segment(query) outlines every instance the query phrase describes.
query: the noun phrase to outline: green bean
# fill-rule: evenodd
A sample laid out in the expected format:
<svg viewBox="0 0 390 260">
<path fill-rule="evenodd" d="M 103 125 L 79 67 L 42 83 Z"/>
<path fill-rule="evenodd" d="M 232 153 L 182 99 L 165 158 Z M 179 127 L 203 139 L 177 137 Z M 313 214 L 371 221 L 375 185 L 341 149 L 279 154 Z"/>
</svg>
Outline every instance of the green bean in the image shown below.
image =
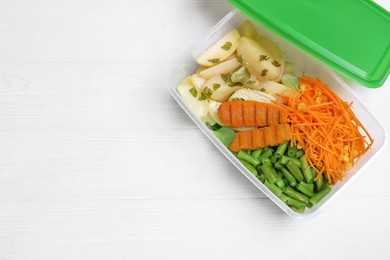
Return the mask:
<svg viewBox="0 0 390 260">
<path fill-rule="evenodd" d="M 261 169 L 264 173 L 267 178 L 268 181 L 272 184 L 274 184 L 276 181 L 278 177 L 275 170 L 272 165 L 264 164 L 260 166 Z"/>
<path fill-rule="evenodd" d="M 300 207 L 290 206 L 291 209 L 298 213 L 303 214 L 305 210 L 305 207 Z"/>
<path fill-rule="evenodd" d="M 289 164 L 287 163 L 291 161 L 298 167 L 301 168 L 302 166 L 300 160 L 296 158 L 292 158 L 287 156 L 282 156 L 280 160 L 279 160 L 281 164 L 285 165 Z"/>
<path fill-rule="evenodd" d="M 270 159 L 271 163 L 274 164 L 276 163 L 277 159 L 275 155 L 271 155 L 269 159 Z"/>
<path fill-rule="evenodd" d="M 238 160 L 250 171 L 253 175 L 257 177 L 258 175 L 258 173 L 256 169 L 248 162 L 244 160 L 239 158 Z"/>
<path fill-rule="evenodd" d="M 283 178 L 284 178 L 283 174 L 279 171 L 277 171 L 277 173 L 278 177 Z M 275 168 L 275 167 L 274 166 L 274 168 Z"/>
<path fill-rule="evenodd" d="M 273 154 L 273 150 L 270 148 L 268 149 L 262 153 L 258 159 L 259 159 L 260 162 L 263 158 L 268 158 Z"/>
<path fill-rule="evenodd" d="M 317 172 L 315 168 L 311 168 L 312 176 L 312 182 L 314 182 L 314 180 L 318 173 Z"/>
<path fill-rule="evenodd" d="M 260 174 L 256 177 L 263 183 L 264 183 L 266 179 L 266 178 L 265 174 L 261 173 L 263 174 Z"/>
<path fill-rule="evenodd" d="M 282 194 L 282 190 L 275 185 L 269 182 L 267 181 L 269 180 L 265 180 L 264 185 L 269 189 L 276 195 L 279 196 Z"/>
<path fill-rule="evenodd" d="M 322 190 L 321 190 L 316 194 L 309 200 L 312 204 L 316 204 L 322 200 L 332 189 L 329 185 L 326 184 Z"/>
<path fill-rule="evenodd" d="M 300 183 L 296 186 L 297 189 L 306 195 L 310 197 L 310 198 L 314 196 L 314 193 L 309 190 L 305 183 L 302 182 Z"/>
<path fill-rule="evenodd" d="M 268 158 L 263 158 L 261 161 L 262 164 L 266 164 L 272 166 L 272 163 L 270 159 Z"/>
<path fill-rule="evenodd" d="M 286 195 L 282 193 L 282 194 L 279 195 L 281 196 L 278 196 L 285 204 L 288 199 L 288 195 L 287 197 Z"/>
<path fill-rule="evenodd" d="M 286 186 L 290 185 L 286 178 L 283 177 L 282 179 L 285 185 Z"/>
<path fill-rule="evenodd" d="M 260 148 L 256 150 L 252 153 L 252 156 L 256 158 L 257 160 L 259 158 L 263 150 L 263 148 Z"/>
<path fill-rule="evenodd" d="M 252 156 L 248 153 L 244 151 L 239 151 L 237 157 L 240 159 L 244 160 L 248 162 L 254 166 L 256 167 L 259 163 L 260 165 L 260 161 Z"/>
<path fill-rule="evenodd" d="M 275 157 L 277 158 L 281 158 L 284 154 L 288 146 L 289 142 L 288 140 L 287 142 L 280 144 L 277 149 L 275 153 Z"/>
<path fill-rule="evenodd" d="M 308 183 L 308 187 L 309 191 L 314 192 L 314 183 Z"/>
<path fill-rule="evenodd" d="M 283 165 L 279 162 L 281 161 L 277 161 L 274 165 L 275 168 L 279 170 L 279 169 L 283 167 Z"/>
<path fill-rule="evenodd" d="M 287 167 L 294 176 L 299 182 L 303 181 L 303 179 L 304 179 L 301 171 L 291 160 L 287 165 Z"/>
<path fill-rule="evenodd" d="M 306 204 L 302 202 L 297 200 L 290 197 L 289 196 L 286 202 L 288 205 L 298 207 L 296 208 L 306 207 Z"/>
<path fill-rule="evenodd" d="M 287 152 L 287 156 L 291 157 L 295 157 L 296 153 L 296 147 L 295 145 L 293 146 L 290 145 L 288 148 Z"/>
<path fill-rule="evenodd" d="M 295 158 L 299 159 L 300 158 L 304 155 L 304 154 L 303 150 L 298 150 L 296 153 Z"/>
<path fill-rule="evenodd" d="M 279 188 L 283 190 L 285 188 L 285 184 L 282 179 L 282 178 L 278 176 L 278 178 L 277 178 L 275 183 Z"/>
<path fill-rule="evenodd" d="M 288 196 L 292 198 L 300 201 L 306 204 L 306 205 L 309 204 L 309 197 L 289 187 L 286 187 L 286 188 L 283 192 Z"/>
<path fill-rule="evenodd" d="M 324 179 L 322 174 L 316 181 L 315 184 L 316 182 L 317 191 L 319 191 L 323 185 L 324 183 Z"/>
<path fill-rule="evenodd" d="M 307 183 L 312 182 L 313 178 L 312 180 L 312 172 L 306 159 L 303 155 L 299 160 L 302 166 L 302 168 L 303 174 Z"/>
<path fill-rule="evenodd" d="M 295 178 L 286 168 L 282 166 L 280 169 L 280 170 L 289 183 L 289 184 L 291 187 L 295 187 L 297 183 Z"/>
<path fill-rule="evenodd" d="M 290 157 L 284 156 L 282 156 L 279 161 L 282 165 L 288 165 L 286 164 L 290 161 Z"/>
</svg>

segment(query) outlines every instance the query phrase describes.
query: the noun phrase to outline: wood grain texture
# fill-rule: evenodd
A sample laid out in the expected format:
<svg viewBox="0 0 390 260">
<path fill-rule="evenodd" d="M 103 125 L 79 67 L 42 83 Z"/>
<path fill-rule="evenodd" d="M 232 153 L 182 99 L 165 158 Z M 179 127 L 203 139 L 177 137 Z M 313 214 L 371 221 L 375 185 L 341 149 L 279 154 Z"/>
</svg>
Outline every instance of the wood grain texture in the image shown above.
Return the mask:
<svg viewBox="0 0 390 260">
<path fill-rule="evenodd" d="M 390 152 L 388 145 L 384 151 L 346 191 L 316 218 L 305 221 L 292 220 L 259 191 L 221 155 L 169 95 L 166 87 L 169 70 L 181 54 L 232 8 L 224 1 L 193 0 L 142 1 L 15 0 L 0 2 L 0 260 L 91 259 L 293 259 L 389 259 L 390 226 L 389 219 L 390 180 L 388 159 Z M 381 88 L 373 90 L 354 85 L 354 90 L 374 116 L 390 131 L 390 82 Z"/>
</svg>

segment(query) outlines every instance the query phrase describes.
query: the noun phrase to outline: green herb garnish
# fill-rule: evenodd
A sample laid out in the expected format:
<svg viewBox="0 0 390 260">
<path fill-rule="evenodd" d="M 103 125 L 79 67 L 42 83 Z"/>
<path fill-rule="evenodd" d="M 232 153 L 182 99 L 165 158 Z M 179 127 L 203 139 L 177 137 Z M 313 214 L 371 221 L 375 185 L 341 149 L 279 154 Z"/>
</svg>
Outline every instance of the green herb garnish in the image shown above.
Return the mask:
<svg viewBox="0 0 390 260">
<path fill-rule="evenodd" d="M 230 100 L 235 101 L 245 101 L 245 99 L 241 98 L 240 98 L 236 97 L 238 98 L 233 98 Z"/>
<path fill-rule="evenodd" d="M 268 58 L 271 58 L 266 55 L 260 55 L 260 59 L 259 60 L 261 61 L 266 60 L 270 59 Z"/>
<path fill-rule="evenodd" d="M 265 92 L 267 90 L 265 88 L 261 88 L 260 90 L 261 92 Z"/>
<path fill-rule="evenodd" d="M 266 76 L 266 75 L 268 71 L 268 69 L 263 69 L 261 73 L 261 76 Z"/>
<path fill-rule="evenodd" d="M 230 81 L 231 73 L 227 73 L 225 74 L 221 74 L 222 79 L 226 82 L 225 83 L 231 82 Z"/>
<path fill-rule="evenodd" d="M 189 91 L 192 95 L 192 96 L 196 97 L 198 93 L 197 92 L 197 91 L 195 87 L 191 88 Z"/>
<path fill-rule="evenodd" d="M 220 47 L 225 50 L 229 50 L 232 46 L 232 43 L 231 42 L 227 42 L 222 46 Z"/>
<path fill-rule="evenodd" d="M 205 99 L 210 98 L 213 93 L 213 92 L 210 88 L 206 87 L 205 87 L 202 92 L 199 98 L 197 99 L 200 100 L 207 100 Z"/>
<path fill-rule="evenodd" d="M 240 82 L 231 82 L 227 84 L 229 85 L 227 86 L 232 87 L 240 86 L 244 85 Z"/>
<path fill-rule="evenodd" d="M 222 86 L 219 84 L 213 84 L 213 90 L 215 91 Z"/>
<path fill-rule="evenodd" d="M 220 62 L 220 58 L 212 58 L 214 59 L 209 59 L 208 61 L 215 64 Z"/>
<path fill-rule="evenodd" d="M 278 61 L 274 60 L 271 62 L 275 67 L 280 67 L 281 65 Z"/>
</svg>

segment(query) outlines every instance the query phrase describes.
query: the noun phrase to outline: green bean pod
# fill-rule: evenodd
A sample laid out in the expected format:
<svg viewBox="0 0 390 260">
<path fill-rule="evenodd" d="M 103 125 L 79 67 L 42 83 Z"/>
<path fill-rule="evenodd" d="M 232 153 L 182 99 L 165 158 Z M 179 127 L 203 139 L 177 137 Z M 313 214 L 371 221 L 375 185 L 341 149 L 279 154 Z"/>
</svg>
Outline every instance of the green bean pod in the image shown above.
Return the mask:
<svg viewBox="0 0 390 260">
<path fill-rule="evenodd" d="M 289 184 L 291 187 L 295 187 L 297 184 L 297 182 L 295 178 L 286 168 L 282 166 L 279 170 L 280 170 L 289 183 Z"/>
<path fill-rule="evenodd" d="M 312 197 L 314 196 L 314 193 L 310 191 L 306 183 L 302 182 L 298 184 L 297 184 L 296 188 L 303 193 L 311 198 Z"/>
<path fill-rule="evenodd" d="M 324 183 L 324 179 L 322 174 L 316 181 L 315 183 L 316 183 L 317 190 L 319 191 L 323 185 Z"/>
<path fill-rule="evenodd" d="M 267 180 L 265 180 L 264 185 L 269 189 L 277 196 L 279 196 L 277 197 L 281 196 L 282 192 L 282 190 L 275 185 L 271 183 Z"/>
<path fill-rule="evenodd" d="M 260 160 L 257 159 L 248 153 L 244 151 L 239 151 L 237 155 L 238 158 L 244 160 L 248 162 L 254 166 L 256 167 L 256 166 L 260 164 Z"/>
<path fill-rule="evenodd" d="M 276 171 L 273 167 L 272 165 L 264 164 L 260 166 L 261 170 L 263 171 L 266 176 L 268 181 L 272 184 L 274 184 L 276 181 L 278 177 Z"/>
<path fill-rule="evenodd" d="M 256 169 L 248 162 L 244 160 L 239 158 L 238 160 L 251 172 L 254 176 L 258 177 L 259 174 L 258 173 Z"/>
<path fill-rule="evenodd" d="M 298 150 L 296 153 L 295 158 L 299 159 L 300 158 L 304 155 L 304 154 L 303 150 Z"/>
<path fill-rule="evenodd" d="M 296 153 L 296 145 L 292 146 L 290 145 L 289 147 L 288 145 L 287 156 L 291 157 L 295 157 Z"/>
<path fill-rule="evenodd" d="M 281 158 L 284 154 L 288 147 L 289 141 L 286 142 L 281 144 L 280 144 L 277 149 L 275 153 L 275 157 L 277 158 Z"/>
<path fill-rule="evenodd" d="M 273 154 L 273 150 L 271 149 L 266 149 L 268 150 L 264 151 L 263 152 L 258 159 L 259 159 L 260 162 L 263 158 L 268 158 Z"/>
<path fill-rule="evenodd" d="M 285 183 L 284 183 L 282 178 L 279 176 L 278 177 L 275 183 L 279 188 L 283 190 L 284 188 L 285 190 Z"/>
<path fill-rule="evenodd" d="M 311 182 L 313 181 L 312 176 L 312 172 L 306 159 L 303 155 L 299 160 L 302 166 L 302 168 L 303 174 L 307 183 Z"/>
<path fill-rule="evenodd" d="M 297 200 L 290 197 L 289 196 L 286 202 L 288 205 L 293 206 L 299 208 L 306 207 L 306 204 L 302 202 Z"/>
<path fill-rule="evenodd" d="M 288 196 L 292 198 L 300 201 L 304 203 L 305 203 L 305 205 L 309 204 L 309 197 L 289 187 L 286 187 L 286 188 L 283 192 Z"/>
<path fill-rule="evenodd" d="M 257 150 L 253 151 L 252 156 L 256 158 L 256 159 L 260 159 L 259 158 L 263 150 L 263 148 L 258 148 L 260 149 L 255 149 Z"/>
<path fill-rule="evenodd" d="M 303 179 L 303 175 L 300 169 L 291 161 L 287 164 L 287 167 L 294 176 L 299 182 L 302 182 L 304 178 Z"/>
<path fill-rule="evenodd" d="M 309 200 L 312 204 L 316 204 L 322 200 L 332 189 L 329 185 L 326 184 L 322 190 L 321 190 L 316 194 Z"/>
</svg>

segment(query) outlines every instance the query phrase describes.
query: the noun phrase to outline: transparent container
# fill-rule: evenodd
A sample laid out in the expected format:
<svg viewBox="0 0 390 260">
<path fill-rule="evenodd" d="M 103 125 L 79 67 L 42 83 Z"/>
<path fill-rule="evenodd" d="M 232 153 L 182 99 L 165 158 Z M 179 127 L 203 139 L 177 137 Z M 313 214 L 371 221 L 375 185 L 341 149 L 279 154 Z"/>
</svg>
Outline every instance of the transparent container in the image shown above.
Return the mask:
<svg viewBox="0 0 390 260">
<path fill-rule="evenodd" d="M 260 25 L 249 18 L 244 14 L 237 10 L 233 10 L 219 22 L 182 57 L 175 66 L 171 73 L 168 87 L 171 94 L 183 109 L 202 131 L 227 158 L 258 188 L 264 193 L 277 205 L 289 215 L 295 218 L 302 219 L 308 218 L 317 215 L 326 208 L 328 204 L 358 176 L 363 172 L 365 168 L 383 148 L 386 140 L 386 135 L 383 127 L 364 106 L 359 99 L 346 82 L 341 79 L 337 74 L 321 63 Z M 352 109 L 356 115 L 374 139 L 373 145 L 347 173 L 343 181 L 339 181 L 333 188 L 331 192 L 319 203 L 308 209 L 307 207 L 303 214 L 297 213 L 291 209 L 275 195 L 259 180 L 241 164 L 237 158 L 221 143 L 207 127 L 191 110 L 184 102 L 176 89 L 179 83 L 187 77 L 194 74 L 199 65 L 194 60 L 217 41 L 234 28 L 238 28 L 245 20 L 249 20 L 255 25 L 256 29 L 280 47 L 286 58 L 297 66 L 297 75 L 301 75 L 302 71 L 306 75 L 319 78 L 338 94 L 342 99 L 348 102 L 353 102 Z"/>
</svg>

